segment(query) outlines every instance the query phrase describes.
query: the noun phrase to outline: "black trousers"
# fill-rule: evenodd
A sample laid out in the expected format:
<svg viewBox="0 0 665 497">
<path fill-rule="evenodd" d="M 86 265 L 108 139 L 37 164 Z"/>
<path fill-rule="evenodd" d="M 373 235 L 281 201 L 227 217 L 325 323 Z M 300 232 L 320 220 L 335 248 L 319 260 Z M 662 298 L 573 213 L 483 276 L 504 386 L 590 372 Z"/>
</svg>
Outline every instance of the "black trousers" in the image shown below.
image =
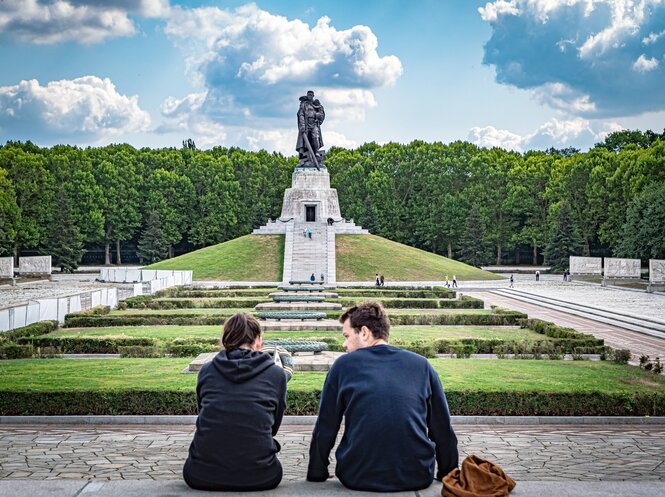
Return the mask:
<svg viewBox="0 0 665 497">
<path fill-rule="evenodd" d="M 259 491 L 270 490 L 276 488 L 282 480 L 282 468 L 280 463 L 278 462 L 279 469 L 276 478 L 266 483 L 255 485 L 228 485 L 210 482 L 211 481 L 199 481 L 195 479 L 189 474 L 188 465 L 189 459 L 183 469 L 183 478 L 186 484 L 192 489 L 208 491 Z"/>
</svg>

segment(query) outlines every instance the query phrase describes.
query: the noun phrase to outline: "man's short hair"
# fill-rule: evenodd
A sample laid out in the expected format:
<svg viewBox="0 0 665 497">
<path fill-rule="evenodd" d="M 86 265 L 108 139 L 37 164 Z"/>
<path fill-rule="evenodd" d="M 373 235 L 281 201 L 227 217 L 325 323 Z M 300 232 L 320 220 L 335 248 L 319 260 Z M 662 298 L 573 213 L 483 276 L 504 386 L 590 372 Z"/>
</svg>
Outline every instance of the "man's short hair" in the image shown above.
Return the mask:
<svg viewBox="0 0 665 497">
<path fill-rule="evenodd" d="M 355 333 L 359 333 L 362 326 L 366 326 L 371 332 L 374 338 L 387 340 L 389 336 L 390 324 L 387 314 L 382 305 L 376 302 L 366 302 L 350 308 L 343 313 L 339 320 L 342 324 L 348 319 L 352 328 L 354 329 Z"/>
</svg>

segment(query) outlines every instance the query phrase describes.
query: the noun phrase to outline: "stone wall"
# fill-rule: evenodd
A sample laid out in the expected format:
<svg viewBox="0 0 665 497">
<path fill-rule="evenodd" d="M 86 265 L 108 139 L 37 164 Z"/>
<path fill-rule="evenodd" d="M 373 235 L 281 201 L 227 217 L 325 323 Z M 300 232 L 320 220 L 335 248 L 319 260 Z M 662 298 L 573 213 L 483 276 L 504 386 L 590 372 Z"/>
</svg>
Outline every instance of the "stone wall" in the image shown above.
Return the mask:
<svg viewBox="0 0 665 497">
<path fill-rule="evenodd" d="M 641 278 L 641 259 L 605 258 L 604 276 L 607 278 Z"/>
<path fill-rule="evenodd" d="M 570 274 L 575 275 L 602 275 L 602 258 L 598 257 L 586 257 L 570 256 L 569 265 Z"/>
<path fill-rule="evenodd" d="M 2 257 L 0 260 L 0 279 L 13 278 L 14 272 L 14 262 L 13 257 Z"/>
<path fill-rule="evenodd" d="M 19 268 L 18 272 L 21 276 L 28 275 L 50 275 L 52 266 L 51 263 L 51 256 L 36 256 L 32 257 L 19 257 Z"/>
<path fill-rule="evenodd" d="M 665 283 L 665 260 L 651 259 L 649 261 L 649 279 L 650 283 Z"/>
</svg>

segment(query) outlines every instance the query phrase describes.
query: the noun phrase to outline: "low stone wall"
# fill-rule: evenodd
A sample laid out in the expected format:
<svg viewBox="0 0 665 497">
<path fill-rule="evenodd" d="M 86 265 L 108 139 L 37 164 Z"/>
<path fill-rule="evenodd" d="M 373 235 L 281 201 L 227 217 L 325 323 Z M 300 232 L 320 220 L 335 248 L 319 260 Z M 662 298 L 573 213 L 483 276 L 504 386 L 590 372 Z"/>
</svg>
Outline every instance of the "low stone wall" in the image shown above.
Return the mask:
<svg viewBox="0 0 665 497">
<path fill-rule="evenodd" d="M 21 276 L 34 275 L 51 275 L 52 265 L 51 256 L 35 256 L 33 257 L 19 257 L 19 268 L 18 272 Z"/>
<path fill-rule="evenodd" d="M 614 258 L 604 258 L 604 274 L 605 278 L 621 278 L 625 279 L 630 278 L 634 278 L 639 279 L 641 276 L 641 259 Z"/>
<path fill-rule="evenodd" d="M 14 274 L 14 262 L 13 257 L 0 257 L 0 279 L 8 279 L 13 278 Z"/>
<path fill-rule="evenodd" d="M 571 275 L 602 275 L 602 258 L 598 257 L 586 257 L 570 256 L 569 261 L 569 269 Z"/>
<path fill-rule="evenodd" d="M 651 259 L 649 261 L 649 279 L 650 283 L 655 284 L 665 284 L 665 260 Z"/>
</svg>

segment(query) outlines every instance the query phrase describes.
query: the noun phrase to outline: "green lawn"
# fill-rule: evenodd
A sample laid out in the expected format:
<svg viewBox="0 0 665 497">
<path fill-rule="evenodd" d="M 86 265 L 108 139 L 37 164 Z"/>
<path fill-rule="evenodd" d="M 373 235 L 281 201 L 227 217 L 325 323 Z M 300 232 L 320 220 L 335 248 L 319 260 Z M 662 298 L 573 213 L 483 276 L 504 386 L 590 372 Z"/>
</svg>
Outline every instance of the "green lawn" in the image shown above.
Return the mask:
<svg viewBox="0 0 665 497">
<path fill-rule="evenodd" d="M 391 330 L 391 337 L 397 340 L 411 341 L 426 339 L 441 339 L 478 338 L 485 339 L 502 338 L 506 340 L 550 340 L 550 338 L 527 329 L 501 327 L 447 326 L 393 326 Z M 196 337 L 214 338 L 221 337 L 222 329 L 221 325 L 213 326 L 126 326 L 95 328 L 65 328 L 52 332 L 48 336 L 72 337 L 70 336 L 93 337 L 107 336 L 147 337 L 165 340 L 171 340 L 175 338 Z M 341 333 L 337 332 L 303 331 L 285 331 L 283 332 L 265 332 L 264 337 L 269 340 L 282 339 L 293 339 L 310 340 L 316 336 L 335 337 L 339 338 L 339 344 L 343 342 Z"/>
<path fill-rule="evenodd" d="M 161 315 L 163 314 L 176 315 L 182 314 L 187 315 L 195 314 L 200 315 L 216 315 L 229 316 L 239 312 L 246 312 L 250 313 L 254 312 L 253 308 L 215 308 L 211 309 L 199 308 L 184 308 L 182 309 L 137 309 L 115 310 L 109 313 L 110 316 L 140 316 Z M 492 310 L 470 309 L 385 309 L 389 315 L 433 314 L 431 315 L 450 314 L 491 314 Z"/>
<path fill-rule="evenodd" d="M 432 363 L 439 374 L 445 389 L 459 391 L 496 392 L 544 392 L 577 393 L 581 392 L 622 393 L 662 392 L 665 387 L 665 378 L 642 371 L 634 367 L 605 362 L 583 361 L 438 359 L 432 359 Z M 47 359 L 37 360 L 0 360 L 0 373 L 3 391 L 26 392 L 94 390 L 104 391 L 141 389 L 160 390 L 193 390 L 196 383 L 196 375 L 180 373 L 189 364 L 189 359 L 117 359 L 97 360 Z M 289 390 L 297 391 L 320 390 L 326 374 L 297 372 L 288 386 Z"/>
<path fill-rule="evenodd" d="M 199 315 L 213 315 L 230 316 L 238 312 L 245 312 L 250 313 L 254 312 L 252 308 L 218 308 L 214 309 L 192 308 L 187 308 L 183 309 L 136 309 L 114 310 L 109 313 L 109 316 L 139 316 L 162 315 L 166 314 L 173 315 L 190 315 L 194 314 Z"/>
<path fill-rule="evenodd" d="M 178 270 L 193 270 L 193 280 L 248 281 L 281 281 L 282 276 L 284 252 L 284 235 L 247 235 L 233 240 L 191 252 L 172 259 L 164 261 L 145 267 L 149 269 Z"/>
<path fill-rule="evenodd" d="M 438 255 L 405 245 L 375 235 L 338 235 L 336 239 L 337 273 L 337 281 L 373 281 L 376 273 L 383 274 L 388 282 L 403 281 L 442 281 L 447 273 L 450 279 L 455 274 L 459 281 L 468 280 L 485 280 L 504 279 L 500 276 Z"/>
</svg>

